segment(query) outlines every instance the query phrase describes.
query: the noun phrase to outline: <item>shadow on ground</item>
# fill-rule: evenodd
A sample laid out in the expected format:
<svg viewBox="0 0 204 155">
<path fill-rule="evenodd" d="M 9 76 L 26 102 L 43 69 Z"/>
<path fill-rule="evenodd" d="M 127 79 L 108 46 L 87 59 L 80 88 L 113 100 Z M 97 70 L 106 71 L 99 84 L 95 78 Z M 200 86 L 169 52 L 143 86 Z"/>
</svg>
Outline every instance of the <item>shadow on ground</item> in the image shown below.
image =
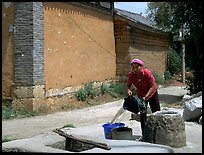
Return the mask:
<svg viewBox="0 0 204 155">
<path fill-rule="evenodd" d="M 183 95 L 181 96 L 174 95 L 164 94 L 159 94 L 159 98 L 161 103 L 170 103 L 181 102 L 183 97 Z"/>
</svg>

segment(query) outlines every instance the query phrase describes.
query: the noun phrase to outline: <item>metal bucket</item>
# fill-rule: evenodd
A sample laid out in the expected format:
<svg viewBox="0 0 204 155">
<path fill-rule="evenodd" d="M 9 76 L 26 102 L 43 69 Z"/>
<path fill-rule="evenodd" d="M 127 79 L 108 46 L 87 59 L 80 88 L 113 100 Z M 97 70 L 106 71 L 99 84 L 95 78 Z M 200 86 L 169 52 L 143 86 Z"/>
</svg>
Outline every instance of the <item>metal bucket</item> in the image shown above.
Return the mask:
<svg viewBox="0 0 204 155">
<path fill-rule="evenodd" d="M 127 127 L 122 127 L 118 128 L 114 128 L 112 131 L 112 139 L 119 140 L 132 140 L 133 139 L 132 134 L 132 129 Z"/>
<path fill-rule="evenodd" d="M 116 128 L 124 127 L 126 125 L 123 123 L 116 123 L 110 124 L 112 123 L 106 123 L 108 124 L 103 124 L 105 138 L 108 139 L 112 139 L 112 131 L 115 127 Z"/>
</svg>

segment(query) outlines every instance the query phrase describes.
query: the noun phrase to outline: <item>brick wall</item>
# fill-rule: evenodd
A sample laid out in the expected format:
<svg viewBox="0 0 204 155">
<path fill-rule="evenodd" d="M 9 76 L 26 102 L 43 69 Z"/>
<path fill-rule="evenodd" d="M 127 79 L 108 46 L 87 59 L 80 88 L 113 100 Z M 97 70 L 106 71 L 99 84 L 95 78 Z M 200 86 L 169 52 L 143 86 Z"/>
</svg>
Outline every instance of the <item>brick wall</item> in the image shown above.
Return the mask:
<svg viewBox="0 0 204 155">
<path fill-rule="evenodd" d="M 144 61 L 145 63 L 145 67 L 149 68 L 152 72 L 156 72 L 160 77 L 163 77 L 164 72 L 166 68 L 167 58 L 167 53 L 169 46 L 169 39 L 167 35 L 146 30 L 136 26 L 130 26 L 125 20 L 117 19 L 115 21 L 115 29 L 116 51 L 117 62 L 116 71 L 117 80 L 126 82 L 127 75 L 130 69 L 130 63 L 132 59 L 138 58 Z"/>
<path fill-rule="evenodd" d="M 43 6 L 42 2 L 15 2 L 14 5 L 14 61 L 14 79 L 15 85 L 28 86 L 30 86 L 38 84 L 43 84 L 44 82 L 44 32 L 44 25 L 43 10 Z"/>
<path fill-rule="evenodd" d="M 43 3 L 41 2 L 34 2 L 33 5 L 33 36 L 34 40 L 33 45 L 33 79 L 34 85 L 37 85 L 44 84 L 44 14 Z"/>
</svg>

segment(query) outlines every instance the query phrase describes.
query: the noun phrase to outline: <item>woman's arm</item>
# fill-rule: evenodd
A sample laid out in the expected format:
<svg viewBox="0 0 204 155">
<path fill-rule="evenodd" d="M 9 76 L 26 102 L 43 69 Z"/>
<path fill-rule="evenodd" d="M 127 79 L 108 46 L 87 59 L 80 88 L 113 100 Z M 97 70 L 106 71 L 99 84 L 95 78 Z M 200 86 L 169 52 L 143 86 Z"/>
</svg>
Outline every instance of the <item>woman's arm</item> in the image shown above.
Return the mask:
<svg viewBox="0 0 204 155">
<path fill-rule="evenodd" d="M 144 101 L 146 101 L 150 98 L 150 94 L 152 94 L 154 92 L 155 88 L 155 84 L 152 84 L 152 85 L 145 96 L 143 98 Z"/>
<path fill-rule="evenodd" d="M 131 96 L 132 94 L 132 92 L 130 88 L 131 86 L 131 84 L 127 84 L 127 92 L 128 96 Z"/>
</svg>

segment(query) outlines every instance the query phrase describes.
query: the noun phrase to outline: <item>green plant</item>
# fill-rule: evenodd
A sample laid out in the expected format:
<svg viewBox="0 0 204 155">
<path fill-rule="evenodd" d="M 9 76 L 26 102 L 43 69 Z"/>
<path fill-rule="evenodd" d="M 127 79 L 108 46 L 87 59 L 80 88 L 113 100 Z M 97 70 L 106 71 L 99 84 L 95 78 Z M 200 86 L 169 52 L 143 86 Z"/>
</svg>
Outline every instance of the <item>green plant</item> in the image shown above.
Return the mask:
<svg viewBox="0 0 204 155">
<path fill-rule="evenodd" d="M 155 81 L 157 85 L 161 84 L 165 83 L 164 82 L 163 78 L 159 77 L 160 76 L 156 73 L 158 72 L 153 71 L 152 73 L 155 79 Z"/>
<path fill-rule="evenodd" d="M 72 124 L 67 124 L 65 125 L 59 129 L 66 128 L 74 128 L 76 127 Z"/>
<path fill-rule="evenodd" d="M 110 83 L 110 89 L 111 87 L 112 91 L 119 95 L 123 95 L 126 94 L 125 84 L 121 83 L 113 82 Z"/>
<path fill-rule="evenodd" d="M 84 101 L 88 99 L 89 98 L 95 98 L 93 97 L 97 96 L 97 92 L 96 91 L 93 87 L 93 82 L 89 82 L 85 84 L 84 89 L 83 88 L 78 90 L 76 94 L 77 97 L 79 101 Z"/>
<path fill-rule="evenodd" d="M 172 49 L 170 49 L 168 53 L 168 71 L 172 74 L 170 75 L 179 74 L 177 73 L 181 72 L 182 60 L 181 62 L 182 58 L 181 60 L 181 55 L 180 55 L 175 51 Z"/>
<path fill-rule="evenodd" d="M 88 95 L 87 91 L 86 91 L 83 89 L 79 89 L 76 94 L 77 97 L 79 101 L 85 101 L 87 99 Z"/>
<path fill-rule="evenodd" d="M 168 80 L 172 78 L 172 76 L 169 70 L 167 70 L 164 72 L 164 76 L 165 80 Z"/>
<path fill-rule="evenodd" d="M 7 106 L 2 106 L 2 119 L 9 119 L 13 117 L 15 117 L 16 114 L 15 113 L 13 109 L 11 108 L 13 107 Z"/>
<path fill-rule="evenodd" d="M 119 83 L 112 81 L 111 81 L 109 85 L 105 84 L 104 83 L 101 87 L 101 90 L 102 94 L 107 93 L 116 98 L 120 96 L 124 96 L 126 93 L 125 85 L 123 83 Z"/>
<path fill-rule="evenodd" d="M 16 139 L 13 139 L 7 136 L 3 137 L 2 138 L 2 143 L 12 141 Z"/>
<path fill-rule="evenodd" d="M 36 116 L 39 114 L 35 111 L 28 111 L 24 109 L 21 110 L 17 111 L 16 110 L 16 115 L 18 118 L 22 118 L 29 117 Z"/>
<path fill-rule="evenodd" d="M 4 105 L 2 107 L 2 118 L 3 120 L 7 119 L 20 118 L 35 116 L 39 115 L 38 114 L 38 113 L 34 111 L 32 112 L 26 111 L 25 109 L 17 110 L 15 111 L 12 106 Z"/>
<path fill-rule="evenodd" d="M 109 86 L 106 84 L 102 84 L 101 88 L 101 92 L 102 94 L 110 92 L 109 91 Z"/>
</svg>

